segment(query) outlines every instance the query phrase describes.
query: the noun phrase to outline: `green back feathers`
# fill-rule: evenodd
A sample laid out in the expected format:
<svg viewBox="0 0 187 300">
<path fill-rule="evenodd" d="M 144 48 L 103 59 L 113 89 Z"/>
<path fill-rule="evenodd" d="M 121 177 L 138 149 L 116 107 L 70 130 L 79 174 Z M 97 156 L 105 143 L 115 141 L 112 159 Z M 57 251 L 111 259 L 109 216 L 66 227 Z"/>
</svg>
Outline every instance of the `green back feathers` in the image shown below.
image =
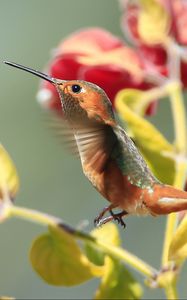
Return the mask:
<svg viewBox="0 0 187 300">
<path fill-rule="evenodd" d="M 124 176 L 126 176 L 130 183 L 143 189 L 144 188 L 151 188 L 153 184 L 157 180 L 151 172 L 142 156 L 139 152 L 134 143 L 131 139 L 120 126 L 115 127 L 117 128 L 113 128 L 115 134 L 117 138 L 118 142 L 114 148 L 112 153 L 112 157 L 115 159 L 120 169 Z"/>
</svg>

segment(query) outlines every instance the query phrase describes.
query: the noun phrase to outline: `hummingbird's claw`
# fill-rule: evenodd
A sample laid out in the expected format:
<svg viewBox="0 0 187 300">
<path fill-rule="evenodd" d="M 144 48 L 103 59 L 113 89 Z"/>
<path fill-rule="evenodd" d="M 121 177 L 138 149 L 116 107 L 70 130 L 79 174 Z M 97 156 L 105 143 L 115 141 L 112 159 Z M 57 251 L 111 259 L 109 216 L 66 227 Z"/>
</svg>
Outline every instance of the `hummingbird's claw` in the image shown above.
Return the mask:
<svg viewBox="0 0 187 300">
<path fill-rule="evenodd" d="M 95 227 L 99 227 L 100 225 L 100 221 L 101 221 L 98 216 L 94 219 L 94 223 Z"/>
<path fill-rule="evenodd" d="M 94 225 L 97 227 L 99 227 L 113 220 L 113 216 L 108 216 L 110 217 L 102 218 L 96 217 L 94 220 Z"/>
<path fill-rule="evenodd" d="M 111 217 L 104 218 L 102 217 L 106 214 L 104 213 L 111 211 L 111 209 L 115 208 L 116 206 L 112 204 L 110 204 L 110 205 L 104 208 L 100 213 L 94 220 L 94 224 L 97 228 L 98 227 L 106 223 L 111 221 L 114 218 L 110 216 Z"/>
<path fill-rule="evenodd" d="M 119 213 L 114 214 L 111 208 L 110 210 L 109 207 L 105 207 L 107 208 L 104 208 L 102 212 L 94 219 L 94 225 L 97 227 L 99 227 L 113 220 L 116 220 L 118 223 L 119 224 L 124 228 L 126 227 L 126 225 L 122 218 L 124 216 L 128 214 L 126 211 L 122 211 Z M 103 216 L 106 211 L 109 211 L 111 215 L 109 217 L 103 218 Z"/>
<path fill-rule="evenodd" d="M 112 210 L 110 210 L 110 213 L 114 221 L 115 219 L 118 223 L 119 224 L 125 229 L 126 227 L 126 225 L 122 218 L 123 216 L 129 214 L 125 211 L 123 211 L 119 213 L 114 214 Z"/>
</svg>

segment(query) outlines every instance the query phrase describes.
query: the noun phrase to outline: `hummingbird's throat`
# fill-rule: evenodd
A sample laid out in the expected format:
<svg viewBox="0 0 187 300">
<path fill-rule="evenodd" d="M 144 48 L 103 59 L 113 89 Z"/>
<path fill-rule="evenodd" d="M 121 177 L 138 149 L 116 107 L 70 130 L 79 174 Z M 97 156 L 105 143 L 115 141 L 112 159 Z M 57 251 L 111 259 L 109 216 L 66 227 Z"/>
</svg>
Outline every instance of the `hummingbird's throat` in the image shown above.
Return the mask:
<svg viewBox="0 0 187 300">
<path fill-rule="evenodd" d="M 77 125 L 82 125 L 90 123 L 87 112 L 86 110 L 82 108 L 77 98 L 73 97 L 71 94 L 65 93 L 58 87 L 59 96 L 61 101 L 62 107 L 66 120 L 72 124 Z"/>
</svg>

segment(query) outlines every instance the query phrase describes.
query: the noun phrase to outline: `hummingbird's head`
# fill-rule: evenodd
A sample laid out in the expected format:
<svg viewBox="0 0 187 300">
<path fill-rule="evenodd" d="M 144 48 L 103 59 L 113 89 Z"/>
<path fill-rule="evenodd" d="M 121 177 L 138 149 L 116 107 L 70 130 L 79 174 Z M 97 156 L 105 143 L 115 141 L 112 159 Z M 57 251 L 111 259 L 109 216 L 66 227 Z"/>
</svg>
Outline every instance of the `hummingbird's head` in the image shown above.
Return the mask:
<svg viewBox="0 0 187 300">
<path fill-rule="evenodd" d="M 87 122 L 95 122 L 102 123 L 110 125 L 115 125 L 115 121 L 111 103 L 106 94 L 100 87 L 92 83 L 84 81 L 78 80 L 73 80 L 69 81 L 57 79 L 53 78 L 46 74 L 18 64 L 6 61 L 5 63 L 12 66 L 31 73 L 43 79 L 48 81 L 56 87 L 58 91 L 62 105 L 62 109 L 64 113 L 66 118 L 70 123 L 74 123 L 78 122 L 79 124 Z"/>
<path fill-rule="evenodd" d="M 89 82 L 78 80 L 74 80 L 70 81 L 66 81 L 61 83 L 60 82 L 55 85 L 59 93 L 62 105 L 63 110 L 67 119 L 72 122 L 77 121 L 91 121 L 104 123 L 110 125 L 114 125 L 115 121 L 111 103 L 106 94 L 101 88 L 94 84 Z"/>
</svg>

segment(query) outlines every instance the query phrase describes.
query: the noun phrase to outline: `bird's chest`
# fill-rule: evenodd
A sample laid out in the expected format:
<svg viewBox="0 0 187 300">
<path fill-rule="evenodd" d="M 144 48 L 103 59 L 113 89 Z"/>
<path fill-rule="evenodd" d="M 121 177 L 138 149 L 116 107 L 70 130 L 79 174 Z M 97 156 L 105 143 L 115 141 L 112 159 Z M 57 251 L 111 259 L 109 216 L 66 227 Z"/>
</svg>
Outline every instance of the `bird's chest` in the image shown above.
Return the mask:
<svg viewBox="0 0 187 300">
<path fill-rule="evenodd" d="M 127 176 L 124 176 L 114 161 L 111 161 L 104 173 L 102 179 L 103 193 L 108 200 L 112 203 L 131 214 L 142 215 L 146 215 L 150 213 L 146 206 L 144 201 L 147 196 L 148 192 L 146 189 L 143 189 L 130 183 Z"/>
</svg>

